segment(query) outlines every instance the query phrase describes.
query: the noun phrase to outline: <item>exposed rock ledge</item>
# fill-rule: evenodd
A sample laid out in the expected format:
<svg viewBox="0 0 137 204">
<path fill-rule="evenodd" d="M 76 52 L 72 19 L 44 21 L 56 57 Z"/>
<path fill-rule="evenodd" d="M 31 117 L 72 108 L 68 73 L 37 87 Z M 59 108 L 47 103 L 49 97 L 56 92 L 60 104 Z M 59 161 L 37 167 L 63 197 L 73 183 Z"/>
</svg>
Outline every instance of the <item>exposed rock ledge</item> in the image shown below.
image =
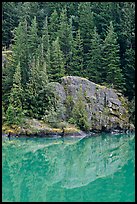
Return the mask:
<svg viewBox="0 0 137 204">
<path fill-rule="evenodd" d="M 101 86 L 90 81 L 84 78 L 79 77 L 75 76 L 69 76 L 61 78 L 61 83 L 53 82 L 52 82 L 48 84 L 48 88 L 53 92 L 58 102 L 58 107 L 63 107 L 61 116 L 63 120 L 64 120 L 68 119 L 71 111 L 79 99 L 79 94 L 81 94 L 81 98 L 83 102 L 85 105 L 88 116 L 88 122 L 90 126 L 90 131 L 94 130 L 98 131 L 105 130 L 107 131 L 116 129 L 121 130 L 125 130 L 129 129 L 134 130 L 134 125 L 129 123 L 128 101 L 125 97 L 123 97 L 121 93 L 119 93 L 115 89 L 104 87 L 106 86 Z M 68 100 L 69 97 L 69 102 Z"/>
</svg>

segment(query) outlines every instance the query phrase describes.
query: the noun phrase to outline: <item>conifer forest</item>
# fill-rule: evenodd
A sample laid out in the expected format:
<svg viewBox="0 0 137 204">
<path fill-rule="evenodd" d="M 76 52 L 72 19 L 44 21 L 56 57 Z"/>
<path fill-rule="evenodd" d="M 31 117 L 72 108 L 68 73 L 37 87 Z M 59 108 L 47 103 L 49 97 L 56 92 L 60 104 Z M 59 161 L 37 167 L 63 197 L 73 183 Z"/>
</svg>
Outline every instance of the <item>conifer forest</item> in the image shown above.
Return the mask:
<svg viewBox="0 0 137 204">
<path fill-rule="evenodd" d="M 50 82 L 60 82 L 61 77 L 66 76 L 77 76 L 85 78 L 97 84 L 116 89 L 120 92 L 127 98 L 131 105 L 131 113 L 134 121 L 135 89 L 135 2 L 2 2 L 2 90 L 2 110 L 3 118 L 8 124 L 17 123 L 25 116 L 40 119 L 44 117 L 46 111 L 51 109 L 51 104 L 55 102 L 51 100 L 51 93 L 46 89 L 46 85 Z"/>
</svg>

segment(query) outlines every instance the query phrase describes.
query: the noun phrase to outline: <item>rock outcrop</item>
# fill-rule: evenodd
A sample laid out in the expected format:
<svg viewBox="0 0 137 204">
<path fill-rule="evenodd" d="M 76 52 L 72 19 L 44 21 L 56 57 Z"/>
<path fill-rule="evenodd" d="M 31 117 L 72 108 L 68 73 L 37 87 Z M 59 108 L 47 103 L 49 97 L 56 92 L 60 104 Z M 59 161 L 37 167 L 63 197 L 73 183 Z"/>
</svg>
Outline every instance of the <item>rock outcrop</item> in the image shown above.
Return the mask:
<svg viewBox="0 0 137 204">
<path fill-rule="evenodd" d="M 62 120 L 68 120 L 71 116 L 74 106 L 77 106 L 77 104 L 80 100 L 83 103 L 87 114 L 87 117 L 90 131 L 91 130 L 95 130 L 99 131 L 103 130 L 110 131 L 108 130 L 118 129 L 122 130 L 129 129 L 132 127 L 132 129 L 134 129 L 133 125 L 129 123 L 128 103 L 127 99 L 123 97 L 121 93 L 119 93 L 115 89 L 104 87 L 106 86 L 101 86 L 90 81 L 84 78 L 73 76 L 69 76 L 61 78 L 61 83 L 52 83 L 52 89 L 55 95 L 58 102 L 58 106 L 65 107 L 61 110 L 63 110 L 61 117 L 63 116 Z M 49 85 L 50 85 L 51 88 L 51 82 Z"/>
</svg>

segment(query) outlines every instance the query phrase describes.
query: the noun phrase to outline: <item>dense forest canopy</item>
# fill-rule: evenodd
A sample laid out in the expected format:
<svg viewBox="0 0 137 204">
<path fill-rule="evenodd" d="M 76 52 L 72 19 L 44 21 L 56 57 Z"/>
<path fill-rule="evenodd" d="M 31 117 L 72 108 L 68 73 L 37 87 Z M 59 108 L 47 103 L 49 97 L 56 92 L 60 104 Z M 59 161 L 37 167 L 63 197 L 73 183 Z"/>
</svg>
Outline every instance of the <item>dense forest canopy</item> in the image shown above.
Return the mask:
<svg viewBox="0 0 137 204">
<path fill-rule="evenodd" d="M 4 110 L 9 117 L 22 114 L 34 117 L 42 117 L 45 112 L 45 105 L 47 101 L 43 99 L 49 97 L 45 88 L 48 82 L 59 82 L 61 77 L 68 75 L 84 77 L 94 82 L 118 89 L 130 100 L 134 100 L 135 84 L 135 2 L 2 2 L 2 42 L 3 50 L 12 50 L 12 55 L 7 63 L 3 65 L 2 79 L 3 103 Z"/>
</svg>

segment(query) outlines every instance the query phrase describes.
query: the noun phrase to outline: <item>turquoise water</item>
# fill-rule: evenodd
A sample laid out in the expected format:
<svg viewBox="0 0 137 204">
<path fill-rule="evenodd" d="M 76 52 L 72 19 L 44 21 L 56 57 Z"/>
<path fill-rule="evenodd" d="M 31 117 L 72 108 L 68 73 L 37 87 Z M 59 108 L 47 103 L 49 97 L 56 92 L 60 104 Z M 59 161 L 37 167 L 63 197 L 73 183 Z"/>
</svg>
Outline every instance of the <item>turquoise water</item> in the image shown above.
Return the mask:
<svg viewBox="0 0 137 204">
<path fill-rule="evenodd" d="M 63 140 L 59 138 L 50 139 L 40 138 L 27 139 L 23 138 L 12 139 L 11 141 L 3 140 L 2 147 L 2 201 L 17 202 L 86 202 L 104 202 L 102 201 L 111 202 L 135 202 L 135 160 L 135 135 L 127 135 L 121 134 L 117 135 L 103 134 L 96 137 L 90 137 L 82 139 L 78 138 L 67 138 Z"/>
</svg>

